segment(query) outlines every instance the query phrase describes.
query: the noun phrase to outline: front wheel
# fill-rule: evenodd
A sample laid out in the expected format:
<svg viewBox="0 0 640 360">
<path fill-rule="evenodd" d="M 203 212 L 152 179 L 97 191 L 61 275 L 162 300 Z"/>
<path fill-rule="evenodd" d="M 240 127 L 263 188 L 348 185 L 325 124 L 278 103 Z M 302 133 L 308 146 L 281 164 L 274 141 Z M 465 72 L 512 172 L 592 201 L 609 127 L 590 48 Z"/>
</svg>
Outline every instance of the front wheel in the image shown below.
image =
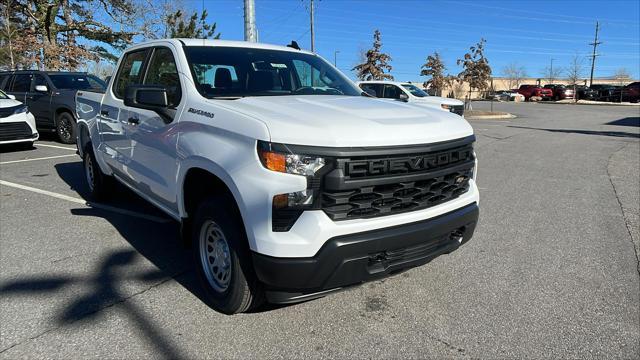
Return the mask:
<svg viewBox="0 0 640 360">
<path fill-rule="evenodd" d="M 72 115 L 66 112 L 64 112 L 58 115 L 56 123 L 56 130 L 60 141 L 65 144 L 72 144 L 76 143 L 76 123 Z"/>
<path fill-rule="evenodd" d="M 257 307 L 264 301 L 262 288 L 254 273 L 250 252 L 244 229 L 239 216 L 232 209 L 234 204 L 228 196 L 212 196 L 202 201 L 195 214 L 192 238 L 194 262 L 196 265 L 198 277 L 206 295 L 206 299 L 210 306 L 219 311 L 226 314 L 232 314 L 244 312 Z"/>
</svg>

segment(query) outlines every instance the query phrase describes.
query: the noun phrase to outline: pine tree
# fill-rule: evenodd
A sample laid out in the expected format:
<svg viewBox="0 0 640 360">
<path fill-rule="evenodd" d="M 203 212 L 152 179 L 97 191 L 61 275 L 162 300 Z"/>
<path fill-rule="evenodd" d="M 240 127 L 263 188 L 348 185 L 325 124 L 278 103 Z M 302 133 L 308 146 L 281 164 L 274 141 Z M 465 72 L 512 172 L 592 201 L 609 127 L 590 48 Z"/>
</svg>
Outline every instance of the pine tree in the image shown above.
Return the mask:
<svg viewBox="0 0 640 360">
<path fill-rule="evenodd" d="M 374 36 L 373 48 L 366 52 L 366 60 L 364 63 L 357 65 L 353 68 L 357 73 L 357 77 L 361 80 L 383 80 L 387 79 L 392 80 L 395 78 L 387 72 L 392 71 L 392 66 L 388 64 L 392 59 L 389 54 L 381 53 L 380 49 L 382 47 L 380 30 L 375 29 Z"/>
<path fill-rule="evenodd" d="M 442 90 L 446 84 L 446 76 L 443 74 L 446 68 L 438 52 L 434 52 L 434 54 L 427 56 L 426 63 L 422 65 L 420 76 L 431 76 L 431 78 L 423 83 L 425 87 L 429 87 L 435 89 L 437 95 L 440 95 Z"/>
<path fill-rule="evenodd" d="M 178 10 L 174 14 L 168 15 L 167 22 L 170 38 L 203 38 L 210 39 L 208 38 L 219 39 L 221 34 L 216 32 L 217 23 L 207 24 L 206 21 L 208 14 L 205 9 L 198 17 L 198 12 L 194 12 L 188 20 L 185 17 L 182 11 Z"/>
</svg>

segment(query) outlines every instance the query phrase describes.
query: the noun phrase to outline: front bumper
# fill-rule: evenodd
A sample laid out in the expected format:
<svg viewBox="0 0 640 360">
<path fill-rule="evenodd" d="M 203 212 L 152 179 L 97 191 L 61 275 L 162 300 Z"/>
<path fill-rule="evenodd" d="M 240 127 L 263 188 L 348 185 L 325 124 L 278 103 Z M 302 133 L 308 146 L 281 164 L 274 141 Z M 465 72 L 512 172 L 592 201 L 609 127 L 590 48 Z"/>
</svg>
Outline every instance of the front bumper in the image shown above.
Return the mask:
<svg viewBox="0 0 640 360">
<path fill-rule="evenodd" d="M 291 303 L 319 297 L 341 288 L 386 276 L 408 268 L 425 264 L 440 255 L 453 251 L 472 237 L 479 215 L 479 208 L 475 202 L 464 207 L 430 219 L 392 227 L 339 236 L 329 239 L 313 257 L 305 258 L 276 258 L 253 252 L 253 261 L 256 274 L 267 290 L 267 299 L 274 303 Z"/>
</svg>

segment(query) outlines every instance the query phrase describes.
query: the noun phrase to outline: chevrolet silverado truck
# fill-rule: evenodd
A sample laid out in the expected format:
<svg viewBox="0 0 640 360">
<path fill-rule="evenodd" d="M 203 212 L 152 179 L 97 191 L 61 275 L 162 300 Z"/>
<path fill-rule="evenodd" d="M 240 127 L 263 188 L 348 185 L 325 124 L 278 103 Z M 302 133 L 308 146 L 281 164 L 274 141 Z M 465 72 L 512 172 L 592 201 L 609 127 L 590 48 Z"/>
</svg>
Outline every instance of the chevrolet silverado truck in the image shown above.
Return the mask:
<svg viewBox="0 0 640 360">
<path fill-rule="evenodd" d="M 460 247 L 472 237 L 479 215 L 473 128 L 462 118 L 455 114 L 399 102 L 390 102 L 368 96 L 343 74 L 320 56 L 296 47 L 216 40 L 175 39 L 156 40 L 131 47 L 124 52 L 105 91 L 81 91 L 77 92 L 78 147 L 92 196 L 97 199 L 109 195 L 114 178 L 181 223 L 182 238 L 193 248 L 193 260 L 209 306 L 228 314 L 251 310 L 263 302 L 292 303 L 324 296 L 332 292 L 420 265 Z"/>
<path fill-rule="evenodd" d="M 363 90 L 379 98 L 388 99 L 413 103 L 415 105 L 430 107 L 440 110 L 454 113 L 463 116 L 464 114 L 464 103 L 460 100 L 430 95 L 415 85 L 407 82 L 383 81 L 361 81 L 356 84 Z"/>
</svg>

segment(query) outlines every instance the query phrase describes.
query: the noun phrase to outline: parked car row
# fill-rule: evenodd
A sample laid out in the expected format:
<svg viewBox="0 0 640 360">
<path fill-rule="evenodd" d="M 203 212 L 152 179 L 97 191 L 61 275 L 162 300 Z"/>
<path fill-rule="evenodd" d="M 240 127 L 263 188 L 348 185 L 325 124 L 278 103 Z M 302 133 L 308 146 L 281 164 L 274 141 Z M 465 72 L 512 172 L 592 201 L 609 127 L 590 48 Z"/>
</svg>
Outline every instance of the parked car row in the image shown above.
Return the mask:
<svg viewBox="0 0 640 360">
<path fill-rule="evenodd" d="M 40 135 L 37 130 L 34 116 L 22 102 L 16 100 L 13 95 L 8 95 L 0 89 L 0 144 L 18 144 L 27 146 L 31 148 Z"/>
<path fill-rule="evenodd" d="M 0 89 L 7 93 L 26 106 L 29 112 L 35 119 L 35 126 L 41 131 L 55 132 L 61 142 L 69 144 L 75 143 L 76 137 L 75 97 L 76 91 L 93 89 L 98 90 L 104 90 L 106 86 L 105 82 L 95 76 L 79 72 L 56 72 L 34 71 L 18 71 L 0 72 Z"/>
</svg>

